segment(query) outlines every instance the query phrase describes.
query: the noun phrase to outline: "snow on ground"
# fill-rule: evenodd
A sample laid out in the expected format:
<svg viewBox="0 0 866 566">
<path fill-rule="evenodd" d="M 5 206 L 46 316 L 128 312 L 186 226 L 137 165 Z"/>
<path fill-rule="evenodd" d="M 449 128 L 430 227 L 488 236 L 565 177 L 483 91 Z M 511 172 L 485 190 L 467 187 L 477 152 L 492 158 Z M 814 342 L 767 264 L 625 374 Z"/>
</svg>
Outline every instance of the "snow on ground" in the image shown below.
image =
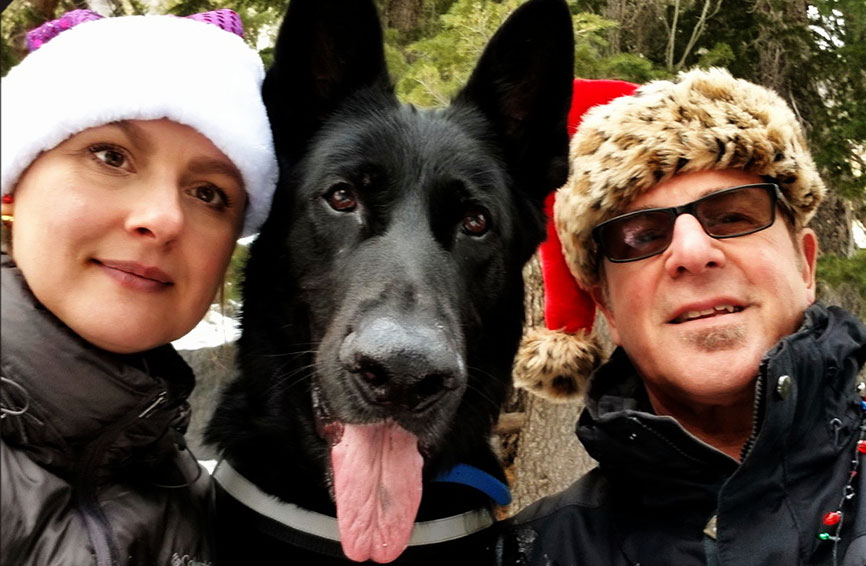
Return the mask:
<svg viewBox="0 0 866 566">
<path fill-rule="evenodd" d="M 173 344 L 177 350 L 193 350 L 208 347 L 215 347 L 227 342 L 236 341 L 240 334 L 240 328 L 237 320 L 223 315 L 218 304 L 212 304 L 202 321 L 186 335 L 173 342 Z M 238 240 L 238 243 L 244 246 L 249 246 L 258 234 Z"/>
<path fill-rule="evenodd" d="M 853 229 L 855 244 L 860 248 L 866 248 L 866 230 L 863 225 L 863 224 L 856 220 L 853 225 Z"/>
<path fill-rule="evenodd" d="M 240 336 L 240 329 L 237 321 L 229 317 L 223 316 L 218 305 L 212 305 L 202 321 L 187 334 L 172 343 L 177 350 L 194 350 L 202 348 L 219 346 L 224 343 L 234 341 Z"/>
<path fill-rule="evenodd" d="M 202 321 L 189 333 L 172 343 L 177 350 L 193 350 L 210 347 L 215 347 L 227 342 L 235 341 L 240 336 L 240 329 L 237 321 L 229 317 L 223 316 L 218 305 L 212 305 Z M 200 464 L 206 469 L 208 473 L 212 474 L 217 462 L 216 460 L 199 460 Z"/>
</svg>

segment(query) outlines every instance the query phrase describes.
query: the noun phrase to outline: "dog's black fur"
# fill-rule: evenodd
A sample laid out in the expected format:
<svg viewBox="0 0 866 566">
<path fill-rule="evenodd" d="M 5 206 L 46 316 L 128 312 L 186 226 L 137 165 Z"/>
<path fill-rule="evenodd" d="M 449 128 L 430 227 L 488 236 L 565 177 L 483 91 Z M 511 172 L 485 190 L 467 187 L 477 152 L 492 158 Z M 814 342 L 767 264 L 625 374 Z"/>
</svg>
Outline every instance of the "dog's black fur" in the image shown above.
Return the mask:
<svg viewBox="0 0 866 566">
<path fill-rule="evenodd" d="M 240 376 L 226 388 L 205 436 L 236 469 L 266 492 L 306 508 L 334 515 L 328 444 L 323 433 L 332 419 L 356 424 L 390 419 L 417 436 L 424 459 L 424 490 L 417 520 L 437 518 L 492 504 L 486 495 L 464 486 L 427 481 L 461 461 L 504 479 L 502 468 L 489 445 L 489 435 L 509 389 L 511 365 L 521 333 L 524 312 L 522 268 L 544 236 L 543 198 L 564 182 L 567 171 L 567 112 L 570 105 L 574 48 L 570 16 L 564 0 L 530 0 L 509 19 L 491 41 L 465 88 L 447 109 L 421 110 L 397 102 L 385 66 L 381 27 L 371 0 L 292 0 L 263 89 L 282 172 L 270 216 L 252 247 L 245 275 L 242 332 L 239 344 Z M 220 564 L 251 564 L 276 558 L 287 564 L 330 564 L 332 559 L 289 546 L 223 494 L 218 502 Z M 457 541 L 458 564 L 484 564 L 490 552 L 487 540 Z M 451 551 L 410 546 L 397 563 L 443 564 Z M 327 419 L 314 410 L 314 400 L 327 408 Z"/>
</svg>

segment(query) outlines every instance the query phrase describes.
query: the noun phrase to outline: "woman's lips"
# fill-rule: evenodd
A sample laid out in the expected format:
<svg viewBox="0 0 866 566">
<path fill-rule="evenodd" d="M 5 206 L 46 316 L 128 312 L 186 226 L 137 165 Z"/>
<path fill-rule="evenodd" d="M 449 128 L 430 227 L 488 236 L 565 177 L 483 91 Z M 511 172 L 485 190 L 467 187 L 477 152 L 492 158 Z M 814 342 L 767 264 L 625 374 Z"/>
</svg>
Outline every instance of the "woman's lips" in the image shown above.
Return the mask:
<svg viewBox="0 0 866 566">
<path fill-rule="evenodd" d="M 115 260 L 93 260 L 96 264 L 100 266 L 106 274 L 126 287 L 146 291 L 162 290 L 174 284 L 172 278 L 158 267 L 147 266 L 134 262 Z"/>
</svg>

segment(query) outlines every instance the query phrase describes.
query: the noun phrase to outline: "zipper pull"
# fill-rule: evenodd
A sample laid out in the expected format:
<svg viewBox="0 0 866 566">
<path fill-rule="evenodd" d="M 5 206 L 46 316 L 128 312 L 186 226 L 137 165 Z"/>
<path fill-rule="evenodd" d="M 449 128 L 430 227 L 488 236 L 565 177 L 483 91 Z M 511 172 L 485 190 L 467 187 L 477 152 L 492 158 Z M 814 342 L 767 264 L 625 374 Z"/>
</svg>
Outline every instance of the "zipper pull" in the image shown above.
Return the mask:
<svg viewBox="0 0 866 566">
<path fill-rule="evenodd" d="M 150 405 L 141 412 L 138 416 L 140 418 L 146 418 L 150 416 L 157 408 L 165 402 L 167 395 L 167 391 L 162 391 Z"/>
</svg>

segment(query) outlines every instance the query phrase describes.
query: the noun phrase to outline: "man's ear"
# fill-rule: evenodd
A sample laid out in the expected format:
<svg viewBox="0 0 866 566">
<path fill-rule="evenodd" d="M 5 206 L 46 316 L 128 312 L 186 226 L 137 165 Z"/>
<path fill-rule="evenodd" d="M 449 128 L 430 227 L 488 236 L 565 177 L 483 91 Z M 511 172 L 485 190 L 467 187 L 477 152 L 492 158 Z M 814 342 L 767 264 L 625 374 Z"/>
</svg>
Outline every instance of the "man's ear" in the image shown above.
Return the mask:
<svg viewBox="0 0 866 566">
<path fill-rule="evenodd" d="M 797 240 L 802 259 L 801 275 L 805 284 L 810 305 L 816 300 L 816 266 L 819 247 L 818 243 L 817 236 L 813 230 L 809 228 L 803 228 L 798 235 Z"/>
<path fill-rule="evenodd" d="M 615 320 L 614 312 L 609 302 L 609 296 L 605 287 L 606 283 L 602 281 L 590 287 L 589 293 L 596 305 L 606 319 L 611 339 L 619 347 L 621 344 Z"/>
</svg>

